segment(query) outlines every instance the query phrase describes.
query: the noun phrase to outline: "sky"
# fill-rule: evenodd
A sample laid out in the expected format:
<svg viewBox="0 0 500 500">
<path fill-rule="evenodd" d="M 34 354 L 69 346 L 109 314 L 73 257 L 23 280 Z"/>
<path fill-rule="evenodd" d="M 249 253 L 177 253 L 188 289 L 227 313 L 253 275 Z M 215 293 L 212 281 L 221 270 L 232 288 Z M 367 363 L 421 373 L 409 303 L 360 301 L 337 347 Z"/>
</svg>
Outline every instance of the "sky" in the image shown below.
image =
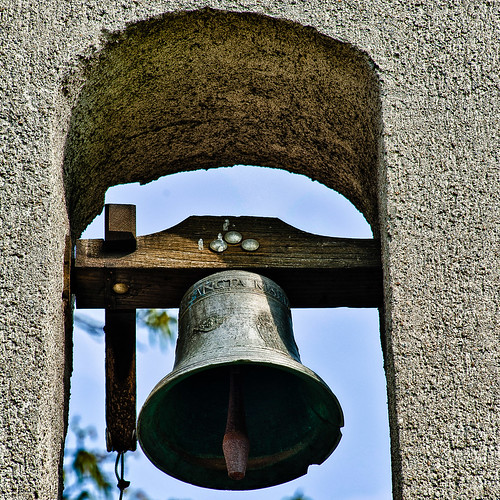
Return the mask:
<svg viewBox="0 0 500 500">
<path fill-rule="evenodd" d="M 299 490 L 312 500 L 389 500 L 391 495 L 390 454 L 386 388 L 380 341 L 378 311 L 373 309 L 338 308 L 334 309 L 292 309 L 294 333 L 303 363 L 319 375 L 336 395 L 343 409 L 345 422 L 340 443 L 331 456 L 321 466 L 311 466 L 307 475 L 288 483 L 270 488 L 245 492 L 226 492 L 195 487 L 172 478 L 155 468 L 140 451 L 126 454 L 126 479 L 131 481 L 131 488 L 144 490 L 152 500 L 283 500 Z M 372 238 L 370 226 L 351 203 L 338 193 L 306 177 L 281 170 L 246 166 L 236 166 L 170 175 L 143 186 L 132 184 L 111 187 L 106 194 L 106 203 L 124 203 L 137 205 L 137 235 L 154 233 L 175 225 L 191 215 L 250 216 L 278 217 L 287 223 L 307 232 L 329 236 L 363 238 Z M 81 426 L 94 425 L 98 440 L 87 443 L 88 447 L 104 449 L 105 408 L 104 397 L 104 342 L 75 327 L 74 336 L 74 367 L 71 385 L 70 418 L 79 417 Z M 164 352 L 149 346 L 147 332 L 139 328 L 137 360 L 137 413 L 155 384 L 171 371 L 173 364 L 174 344 Z M 102 214 L 89 225 L 82 238 L 103 238 L 104 221 Z M 81 310 L 76 312 L 103 321 L 103 310 Z M 69 433 L 66 446 L 74 447 L 74 437 Z"/>
</svg>

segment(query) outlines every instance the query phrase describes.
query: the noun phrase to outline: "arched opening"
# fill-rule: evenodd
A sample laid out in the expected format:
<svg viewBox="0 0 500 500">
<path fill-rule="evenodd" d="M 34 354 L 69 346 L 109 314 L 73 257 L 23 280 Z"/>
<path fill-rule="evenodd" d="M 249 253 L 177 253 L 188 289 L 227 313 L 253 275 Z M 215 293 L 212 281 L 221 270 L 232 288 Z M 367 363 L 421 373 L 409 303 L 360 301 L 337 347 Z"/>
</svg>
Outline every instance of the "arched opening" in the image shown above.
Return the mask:
<svg viewBox="0 0 500 500">
<path fill-rule="evenodd" d="M 319 467 L 311 467 L 309 474 L 294 481 L 270 489 L 238 494 L 250 499 L 279 499 L 290 497 L 297 489 L 313 500 L 357 497 L 384 500 L 390 497 L 389 447 L 385 382 L 380 344 L 377 311 L 373 309 L 339 309 L 296 309 L 292 311 L 295 335 L 303 363 L 318 373 L 328 384 L 339 398 L 346 417 L 341 444 L 329 459 Z M 130 185 L 116 186 L 107 192 L 106 201 L 112 203 L 133 203 L 137 205 L 138 234 L 147 234 L 175 224 L 191 214 L 238 215 L 242 214 L 276 216 L 301 229 L 310 229 L 319 234 L 364 238 L 371 236 L 370 228 L 360 213 L 344 198 L 316 182 L 312 182 L 304 177 L 276 170 L 239 166 L 235 167 L 175 174 L 144 186 Z M 80 330 L 75 337 L 75 368 L 71 414 L 81 416 L 83 425 L 100 422 L 99 440 L 92 444 L 102 448 L 104 421 L 104 345 L 96 342 Z M 146 458 L 136 460 L 129 457 L 127 477 L 135 488 L 141 488 L 154 498 L 189 498 L 200 500 L 232 499 L 235 493 L 204 490 L 176 481 L 154 468 Z M 158 349 L 147 348 L 138 352 L 138 410 L 156 382 L 173 368 L 173 345 L 163 353 Z M 103 238 L 103 218 L 99 216 L 84 234 L 84 238 Z M 147 331 L 139 333 L 139 344 L 147 344 Z M 274 197 L 276 184 L 282 187 L 282 192 Z"/>
<path fill-rule="evenodd" d="M 377 79 L 369 58 L 350 45 L 333 40 L 301 25 L 257 15 L 205 10 L 167 15 L 133 25 L 122 33 L 110 36 L 106 47 L 85 69 L 83 77 L 85 84 L 77 98 L 67 140 L 64 169 L 73 235 L 78 235 L 101 210 L 106 189 L 113 185 L 131 182 L 145 183 L 174 172 L 243 164 L 273 167 L 306 175 L 343 194 L 365 215 L 374 232 L 378 234 L 377 178 L 380 120 Z"/>
<path fill-rule="evenodd" d="M 309 28 L 288 22 L 251 14 L 238 14 L 205 9 L 191 13 L 170 14 L 134 25 L 122 33 L 110 36 L 108 45 L 86 68 L 83 77 L 85 84 L 77 98 L 66 145 L 65 176 L 72 233 L 75 238 L 102 209 L 105 191 L 111 186 L 131 182 L 146 183 L 167 174 L 241 164 L 261 165 L 303 174 L 343 194 L 361 211 L 371 225 L 374 235 L 378 233 L 377 173 L 379 159 L 380 117 L 377 79 L 369 59 L 354 47 L 328 38 Z"/>
</svg>

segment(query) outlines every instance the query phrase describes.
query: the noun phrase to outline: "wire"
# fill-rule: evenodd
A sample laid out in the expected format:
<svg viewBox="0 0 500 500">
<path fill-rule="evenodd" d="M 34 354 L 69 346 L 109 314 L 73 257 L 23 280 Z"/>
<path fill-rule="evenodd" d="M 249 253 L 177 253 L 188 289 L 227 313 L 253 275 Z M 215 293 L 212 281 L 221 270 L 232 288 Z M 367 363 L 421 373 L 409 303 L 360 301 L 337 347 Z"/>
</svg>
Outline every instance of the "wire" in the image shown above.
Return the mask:
<svg viewBox="0 0 500 500">
<path fill-rule="evenodd" d="M 123 499 L 124 490 L 130 486 L 130 481 L 124 480 L 124 452 L 118 452 L 115 464 L 115 475 L 118 482 L 117 485 L 120 491 L 119 500 Z M 120 474 L 118 470 L 120 464 Z"/>
</svg>

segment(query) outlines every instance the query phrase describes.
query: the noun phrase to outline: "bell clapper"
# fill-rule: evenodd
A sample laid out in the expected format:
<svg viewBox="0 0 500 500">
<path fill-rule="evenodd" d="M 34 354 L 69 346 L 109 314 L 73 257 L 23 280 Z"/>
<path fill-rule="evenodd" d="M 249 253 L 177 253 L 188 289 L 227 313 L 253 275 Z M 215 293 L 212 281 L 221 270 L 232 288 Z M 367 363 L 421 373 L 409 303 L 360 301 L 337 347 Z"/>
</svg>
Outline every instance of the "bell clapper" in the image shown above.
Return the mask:
<svg viewBox="0 0 500 500">
<path fill-rule="evenodd" d="M 242 480 L 245 476 L 248 460 L 249 448 L 249 440 L 246 431 L 245 414 L 242 394 L 241 377 L 239 367 L 232 366 L 230 370 L 230 382 L 228 412 L 226 428 L 222 446 L 229 478 L 236 480 Z"/>
</svg>

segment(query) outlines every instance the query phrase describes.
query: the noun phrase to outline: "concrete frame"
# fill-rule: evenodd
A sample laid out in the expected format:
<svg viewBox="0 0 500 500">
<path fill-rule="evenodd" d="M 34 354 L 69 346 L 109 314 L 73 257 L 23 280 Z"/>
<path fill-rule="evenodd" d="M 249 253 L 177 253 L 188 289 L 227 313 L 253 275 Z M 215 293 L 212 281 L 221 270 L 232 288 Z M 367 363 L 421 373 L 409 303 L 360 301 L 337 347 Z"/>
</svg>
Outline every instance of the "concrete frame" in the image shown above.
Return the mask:
<svg viewBox="0 0 500 500">
<path fill-rule="evenodd" d="M 150 178 L 181 168 L 171 159 L 160 158 L 152 170 L 119 178 L 107 174 L 95 160 L 103 152 L 91 147 L 119 137 L 119 132 L 85 122 L 85 105 L 94 110 L 98 93 L 89 92 L 97 75 L 114 82 L 106 72 L 98 73 L 120 44 L 132 41 L 141 28 L 128 26 L 169 12 L 188 11 L 208 6 L 221 10 L 259 14 L 298 23 L 293 25 L 247 15 L 257 32 L 264 22 L 285 27 L 286 37 L 268 41 L 286 47 L 292 38 L 305 54 L 324 52 L 330 65 L 332 52 L 348 52 L 338 67 L 355 58 L 366 71 L 363 106 L 343 109 L 342 117 L 357 116 L 366 126 L 341 138 L 342 127 L 332 117 L 330 129 L 312 128 L 323 139 L 315 146 L 325 152 L 317 177 L 347 195 L 363 211 L 382 239 L 385 282 L 386 367 L 392 441 L 394 498 L 499 498 L 499 372 L 498 242 L 500 234 L 498 128 L 499 4 L 486 1 L 466 3 L 452 0 L 426 4 L 392 0 L 366 3 L 323 0 L 160 1 L 46 0 L 41 10 L 39 2 L 8 0 L 0 10 L 2 62 L 0 124 L 0 215 L 1 239 L 0 328 L 2 408 L 0 412 L 0 491 L 2 498 L 57 498 L 61 492 L 60 468 L 66 423 L 68 380 L 71 369 L 71 337 L 65 331 L 67 302 L 63 301 L 65 248 L 70 228 L 76 236 L 99 208 L 104 190 L 111 183 Z M 245 158 L 246 145 L 227 140 L 227 158 L 218 151 L 207 154 L 208 142 L 190 160 L 190 168 L 255 160 L 255 150 Z M 287 155 L 291 171 L 301 171 L 312 166 L 312 146 Z M 89 197 L 76 173 L 85 171 L 100 179 L 98 189 Z M 267 156 L 268 166 L 279 166 L 285 153 L 275 150 Z M 109 135 L 93 143 L 85 130 L 109 130 Z M 284 145 L 308 138 L 305 132 L 281 137 Z M 320 114 L 319 107 L 302 121 L 306 131 Z M 363 138 L 369 143 L 374 130 L 371 146 L 354 151 L 348 147 Z M 316 62 L 307 68 L 307 57 L 301 69 L 306 76 L 318 75 Z M 125 149 L 105 159 L 119 162 L 131 153 Z M 291 64 L 300 51 L 285 52 L 282 59 Z M 294 98 L 298 104 L 302 92 L 313 86 L 302 85 Z M 239 132 L 221 128 L 229 139 L 237 137 Z M 254 124 L 250 123 L 246 136 L 252 144 Z M 263 79 L 257 88 L 271 92 Z M 283 117 L 285 127 L 297 113 Z M 319 81 L 334 77 L 325 70 Z M 329 160 L 338 174 L 329 175 Z M 182 138 L 178 152 L 190 143 Z"/>
</svg>

